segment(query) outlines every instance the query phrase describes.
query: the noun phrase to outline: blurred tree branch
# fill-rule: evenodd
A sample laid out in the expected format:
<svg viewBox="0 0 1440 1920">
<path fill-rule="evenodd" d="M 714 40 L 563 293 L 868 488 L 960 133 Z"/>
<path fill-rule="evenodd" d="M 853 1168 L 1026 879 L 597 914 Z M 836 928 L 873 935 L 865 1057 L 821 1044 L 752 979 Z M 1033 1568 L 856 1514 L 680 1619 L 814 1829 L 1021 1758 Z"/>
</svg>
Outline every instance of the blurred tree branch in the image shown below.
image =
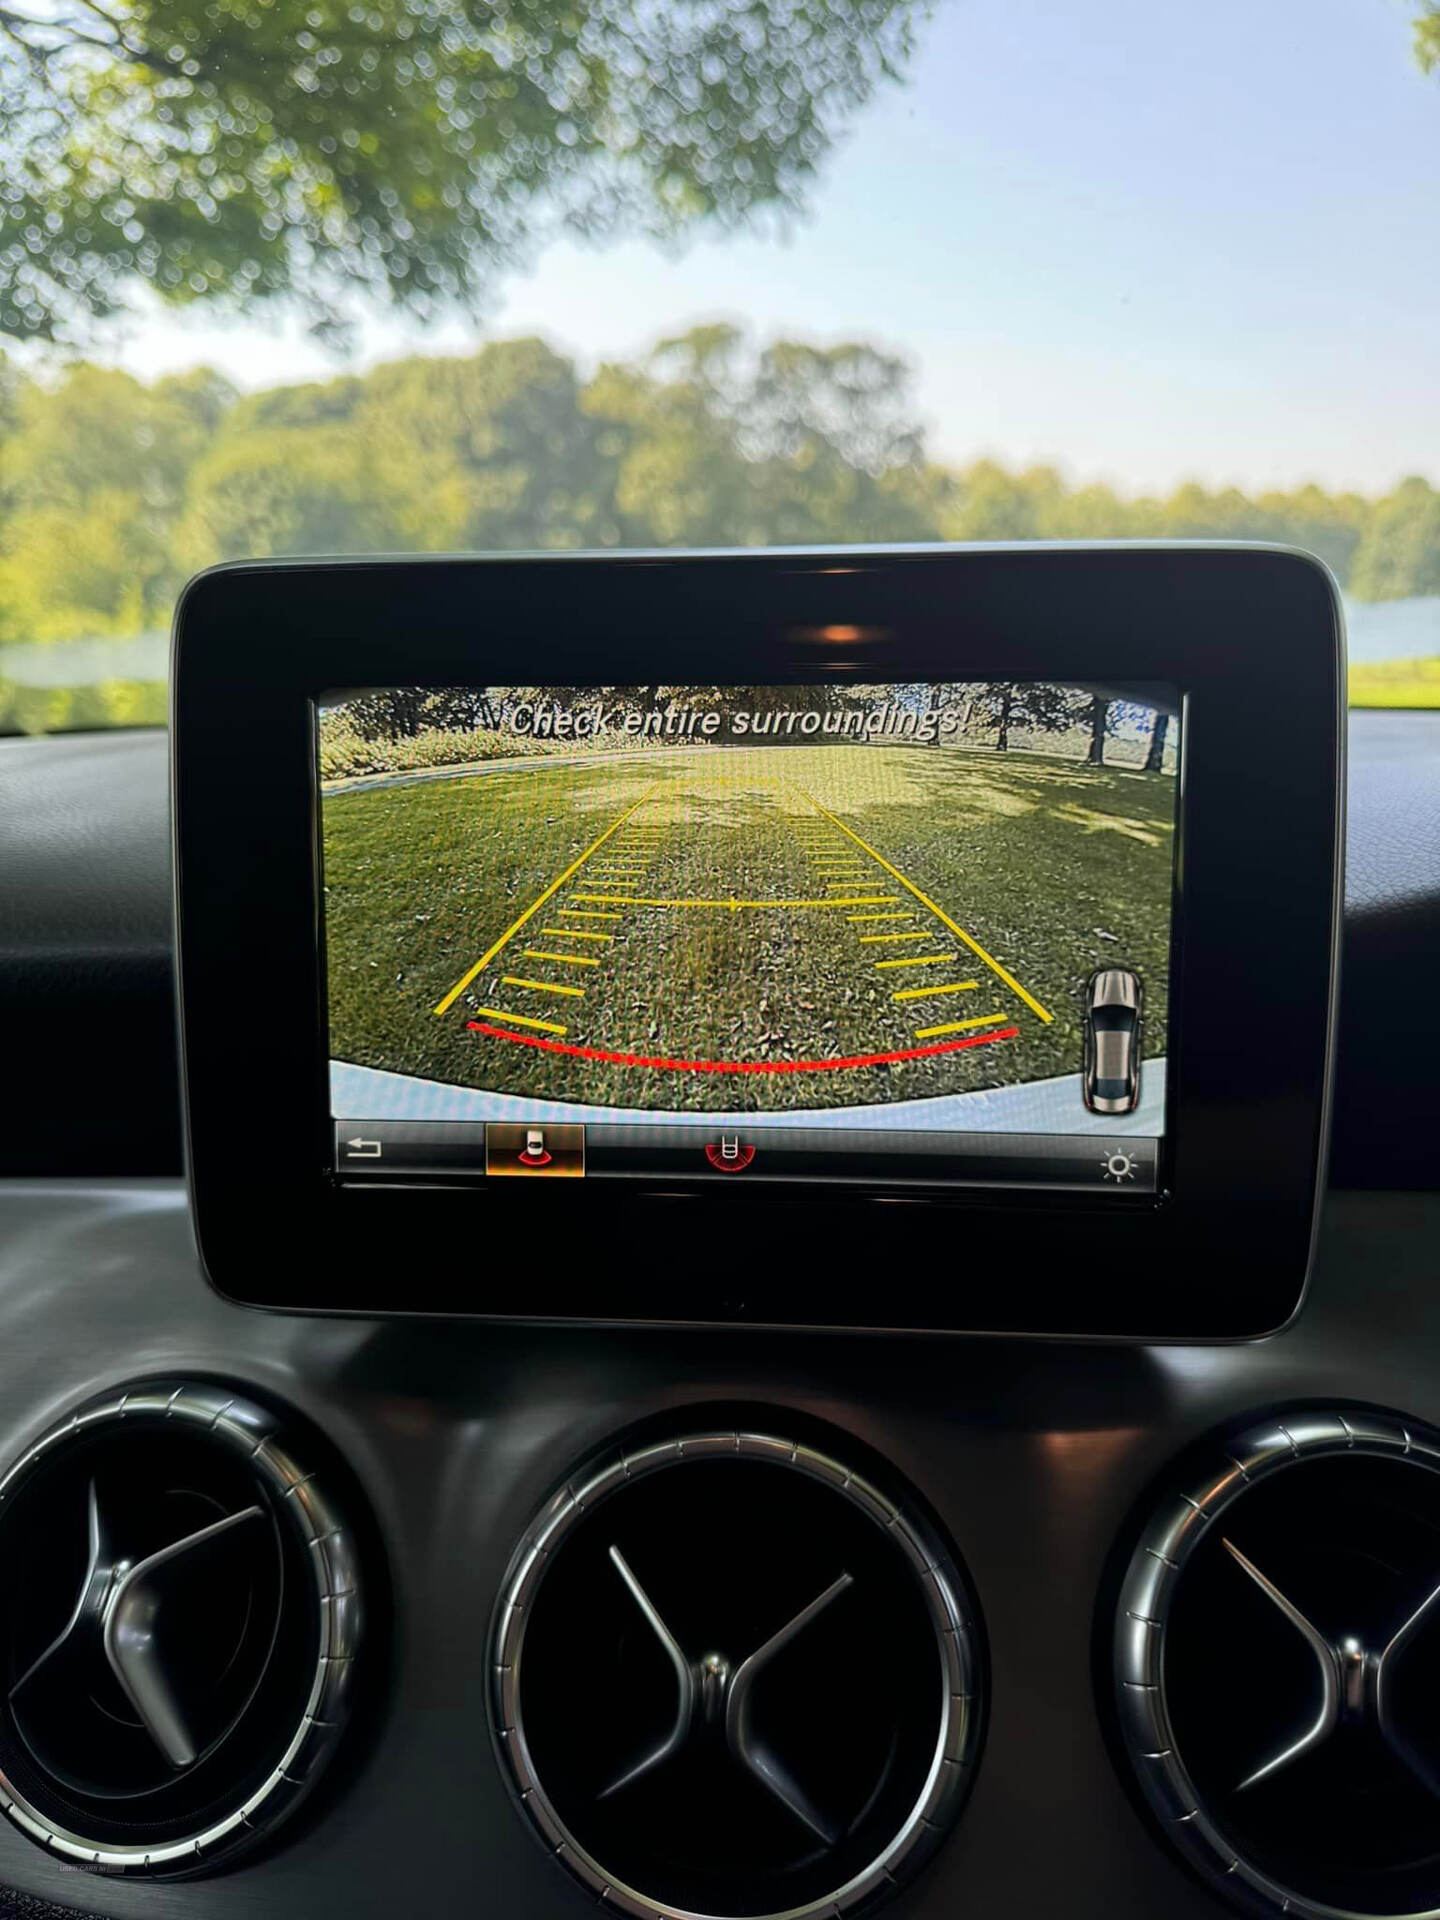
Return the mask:
<svg viewBox="0 0 1440 1920">
<path fill-rule="evenodd" d="M 0 335 L 72 342 L 124 303 L 137 280 L 173 304 L 294 299 L 320 328 L 336 328 L 357 294 L 425 315 L 483 304 L 497 273 L 566 227 L 596 239 L 638 230 L 674 242 L 699 220 L 732 226 L 797 207 L 851 115 L 907 66 L 926 0 L 367 0 L 27 0 L 0 4 Z"/>
</svg>

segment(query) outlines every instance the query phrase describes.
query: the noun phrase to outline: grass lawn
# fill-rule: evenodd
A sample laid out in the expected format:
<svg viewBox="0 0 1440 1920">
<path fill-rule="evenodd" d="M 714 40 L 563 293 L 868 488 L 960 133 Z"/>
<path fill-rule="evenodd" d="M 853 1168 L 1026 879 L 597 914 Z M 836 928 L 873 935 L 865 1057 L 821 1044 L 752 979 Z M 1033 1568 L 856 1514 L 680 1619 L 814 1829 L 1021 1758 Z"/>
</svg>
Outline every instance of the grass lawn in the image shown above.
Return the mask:
<svg viewBox="0 0 1440 1920">
<path fill-rule="evenodd" d="M 1381 708 L 1440 708 L 1440 656 L 1372 664 L 1352 663 L 1349 669 L 1349 706 L 1354 707 Z"/>
<path fill-rule="evenodd" d="M 325 800 L 326 895 L 333 1056 L 364 1065 L 519 1094 L 688 1110 L 793 1108 L 913 1098 L 1049 1077 L 1078 1070 L 1080 999 L 1087 974 L 1104 963 L 1134 966 L 1147 982 L 1147 1055 L 1164 1053 L 1174 778 L 966 748 L 836 746 L 685 749 L 585 767 L 546 765 L 342 793 Z M 948 1050 L 890 1064 L 817 1071 L 718 1075 L 572 1057 L 471 1030 L 473 1019 L 562 1045 L 633 1055 L 760 1066 L 943 1046 Z M 615 830 L 461 990 L 441 1017 L 433 1010 L 542 893 L 610 827 Z M 1014 1029 L 1014 1038 L 957 1047 L 959 1040 Z"/>
</svg>

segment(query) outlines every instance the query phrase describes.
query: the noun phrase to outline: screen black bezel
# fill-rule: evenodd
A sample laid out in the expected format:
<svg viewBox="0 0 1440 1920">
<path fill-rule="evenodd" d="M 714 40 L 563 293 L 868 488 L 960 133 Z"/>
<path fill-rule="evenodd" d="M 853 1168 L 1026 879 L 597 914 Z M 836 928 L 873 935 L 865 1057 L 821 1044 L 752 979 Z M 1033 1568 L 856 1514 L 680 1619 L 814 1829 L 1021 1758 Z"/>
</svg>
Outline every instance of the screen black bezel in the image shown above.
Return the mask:
<svg viewBox="0 0 1440 1920">
<path fill-rule="evenodd" d="M 249 1304 L 308 1311 L 474 1313 L 508 1318 L 946 1329 L 1179 1339 L 1252 1337 L 1284 1323 L 1301 1299 L 1313 1233 L 1328 1084 L 1342 792 L 1342 628 L 1332 581 L 1316 561 L 1274 549 L 1185 546 L 672 554 L 256 563 L 212 571 L 190 584 L 177 611 L 173 684 L 178 920 L 191 1185 L 202 1261 L 220 1292 Z M 362 1190 L 334 1179 L 329 1127 L 314 701 L 335 687 L 489 684 L 805 683 L 840 671 L 870 680 L 993 679 L 1170 683 L 1185 695 L 1177 919 L 1172 950 L 1169 1187 L 1161 1202 L 1119 1206 L 1072 1195 L 964 1191 L 897 1200 L 815 1186 L 672 1190 L 587 1182 L 547 1184 L 544 1203 L 514 1184 Z M 525 1257 L 538 1232 L 551 1257 Z"/>
</svg>

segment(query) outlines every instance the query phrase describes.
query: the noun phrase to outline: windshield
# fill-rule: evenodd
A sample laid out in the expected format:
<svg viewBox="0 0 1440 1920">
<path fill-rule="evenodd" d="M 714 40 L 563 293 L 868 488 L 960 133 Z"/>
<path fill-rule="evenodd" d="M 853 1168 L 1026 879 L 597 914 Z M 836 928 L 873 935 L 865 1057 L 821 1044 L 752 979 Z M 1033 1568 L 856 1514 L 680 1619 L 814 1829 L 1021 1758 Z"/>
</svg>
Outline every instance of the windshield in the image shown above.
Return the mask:
<svg viewBox="0 0 1440 1920">
<path fill-rule="evenodd" d="M 1333 567 L 1348 601 L 1352 705 L 1440 706 L 1440 385 L 1432 376 L 1440 265 L 1433 239 L 1440 116 L 1440 0 L 1374 0 L 1317 9 L 1310 0 L 1218 0 L 1201 10 L 1016 0 L 639 0 L 365 0 L 7 0 L 0 26 L 0 732 L 160 723 L 169 611 L 189 573 L 223 559 L 282 554 L 1131 537 L 1251 538 L 1303 545 Z"/>
</svg>

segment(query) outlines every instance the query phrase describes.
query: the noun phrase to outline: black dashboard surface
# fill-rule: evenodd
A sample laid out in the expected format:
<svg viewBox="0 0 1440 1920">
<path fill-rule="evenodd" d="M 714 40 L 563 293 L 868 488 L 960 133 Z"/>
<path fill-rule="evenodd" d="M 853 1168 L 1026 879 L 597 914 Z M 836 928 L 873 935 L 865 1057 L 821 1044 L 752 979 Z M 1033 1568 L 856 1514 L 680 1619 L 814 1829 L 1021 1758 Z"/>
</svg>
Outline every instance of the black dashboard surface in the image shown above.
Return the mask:
<svg viewBox="0 0 1440 1920">
<path fill-rule="evenodd" d="M 181 1159 L 172 975 L 166 736 L 144 732 L 0 740 L 0 1009 L 8 1032 L 10 1097 L 0 1115 L 0 1173 L 164 1175 L 179 1171 Z M 1350 714 L 1346 905 L 1331 1177 L 1336 1185 L 1398 1189 L 1440 1184 L 1440 1139 L 1433 1125 L 1432 1090 L 1440 1081 L 1440 1024 L 1424 1014 L 1440 967 L 1440 713 L 1356 712 Z"/>
<path fill-rule="evenodd" d="M 167 736 L 150 730 L 0 740 L 0 1012 L 6 1026 L 10 1099 L 0 1120 L 0 1169 L 29 1172 L 174 1173 L 180 1166 L 179 1080 L 172 979 Z"/>
<path fill-rule="evenodd" d="M 8 1460 L 92 1393 L 145 1374 L 200 1374 L 293 1404 L 345 1456 L 384 1534 L 394 1592 L 393 1667 L 383 1707 L 349 1772 L 275 1852 L 208 1880 L 176 1884 L 119 1882 L 65 1869 L 0 1819 L 0 1888 L 123 1920 L 383 1920 L 414 1911 L 436 1920 L 500 1914 L 555 1920 L 597 1910 L 546 1857 L 510 1800 L 486 1730 L 486 1629 L 510 1551 L 542 1497 L 590 1446 L 637 1420 L 662 1414 L 692 1422 L 721 1406 L 776 1420 L 809 1417 L 890 1461 L 918 1491 L 961 1551 L 985 1614 L 991 1680 L 989 1721 L 973 1791 L 956 1827 L 922 1875 L 883 1909 L 894 1920 L 1005 1914 L 1019 1920 L 1220 1920 L 1229 1911 L 1183 1873 L 1128 1798 L 1106 1740 L 1091 1661 L 1112 1551 L 1129 1518 L 1182 1446 L 1229 1417 L 1306 1398 L 1372 1401 L 1440 1421 L 1440 1196 L 1347 1193 L 1329 1201 L 1308 1306 L 1282 1335 L 1241 1347 L 1090 1347 L 1035 1342 L 719 1332 L 599 1331 L 274 1316 L 237 1308 L 208 1291 L 197 1269 L 183 1190 L 175 1183 L 0 1182 L 0 1459 Z"/>
</svg>

